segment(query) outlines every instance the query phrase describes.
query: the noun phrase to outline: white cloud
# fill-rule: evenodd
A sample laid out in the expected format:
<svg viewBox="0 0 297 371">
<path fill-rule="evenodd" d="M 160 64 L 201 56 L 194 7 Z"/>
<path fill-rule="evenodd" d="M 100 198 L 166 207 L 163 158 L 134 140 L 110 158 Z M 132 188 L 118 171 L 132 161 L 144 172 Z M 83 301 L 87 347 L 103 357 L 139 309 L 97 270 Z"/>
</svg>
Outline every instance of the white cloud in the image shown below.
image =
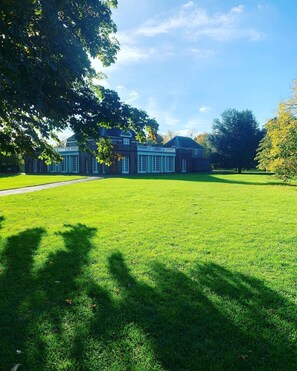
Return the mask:
<svg viewBox="0 0 297 371">
<path fill-rule="evenodd" d="M 135 90 L 130 90 L 123 85 L 119 84 L 120 85 L 116 85 L 115 89 L 120 95 L 122 100 L 128 104 L 130 104 L 141 98 L 141 95 Z"/>
<path fill-rule="evenodd" d="M 207 112 L 211 111 L 211 107 L 203 105 L 203 107 L 202 105 L 199 109 L 199 112 L 203 113 L 207 113 Z"/>
<path fill-rule="evenodd" d="M 194 5 L 195 5 L 193 1 L 190 1 L 186 3 L 181 7 L 184 9 L 186 9 L 194 7 Z"/>
<path fill-rule="evenodd" d="M 144 36 L 151 37 L 163 34 L 171 34 L 176 31 L 181 32 L 185 36 L 192 38 L 209 38 L 218 41 L 226 41 L 239 39 L 258 40 L 264 35 L 252 28 L 247 28 L 241 27 L 241 16 L 244 12 L 244 5 L 239 5 L 232 8 L 227 12 L 210 14 L 204 9 L 200 8 L 191 1 L 182 6 L 176 13 L 169 17 L 158 21 L 154 19 L 146 22 L 135 31 L 135 34 Z"/>
<path fill-rule="evenodd" d="M 154 49 L 152 48 L 149 49 L 141 48 L 134 46 L 122 45 L 120 50 L 117 56 L 117 64 L 122 63 L 138 62 L 144 60 L 148 58 L 155 53 Z"/>
<path fill-rule="evenodd" d="M 116 90 L 125 90 L 125 87 L 122 85 L 117 85 L 116 88 Z"/>
<path fill-rule="evenodd" d="M 137 91 L 133 90 L 134 91 L 130 91 L 128 95 L 128 98 L 124 101 L 129 104 L 139 99 L 140 98 L 140 94 Z"/>
<path fill-rule="evenodd" d="M 190 133 L 189 134 L 189 129 L 184 129 L 176 131 L 176 134 L 180 136 L 183 136 L 188 137 Z"/>
<path fill-rule="evenodd" d="M 238 5 L 240 6 L 234 7 L 231 9 L 231 13 L 235 14 L 239 14 L 243 13 L 244 9 L 244 6 L 242 5 Z"/>
</svg>

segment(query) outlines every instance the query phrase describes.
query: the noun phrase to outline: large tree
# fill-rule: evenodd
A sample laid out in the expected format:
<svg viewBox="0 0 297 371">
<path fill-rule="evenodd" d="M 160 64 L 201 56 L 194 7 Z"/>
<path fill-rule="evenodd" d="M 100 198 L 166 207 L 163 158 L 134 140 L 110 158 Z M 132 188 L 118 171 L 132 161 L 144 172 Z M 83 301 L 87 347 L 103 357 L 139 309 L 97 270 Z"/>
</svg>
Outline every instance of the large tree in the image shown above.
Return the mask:
<svg viewBox="0 0 297 371">
<path fill-rule="evenodd" d="M 239 173 L 244 169 L 250 169 L 255 167 L 255 160 L 256 150 L 262 135 L 257 122 L 252 112 L 248 110 L 239 111 L 234 109 L 228 109 L 221 114 L 221 119 L 215 119 L 213 124 L 212 131 L 208 136 L 208 142 L 210 146 L 211 155 L 211 159 L 215 166 L 231 169 L 232 168 L 236 168 Z"/>
<path fill-rule="evenodd" d="M 109 127 L 133 128 L 143 139 L 145 128 L 149 129 L 152 136 L 157 127 L 156 121 L 151 119 L 143 112 L 122 103 L 116 93 L 101 87 L 94 88 L 91 82 L 94 77 L 98 77 L 91 66 L 90 58 L 99 58 L 104 66 L 108 66 L 115 61 L 119 45 L 114 36 L 117 28 L 111 17 L 111 8 L 117 5 L 118 0 L 2 0 L 0 11 L 0 152 L 8 154 L 15 153 L 26 153 L 34 156 L 36 151 L 46 160 L 59 158 L 49 142 L 57 139 L 57 132 L 70 127 L 76 134 L 83 148 L 89 136 L 96 137 L 98 125 Z"/>
<path fill-rule="evenodd" d="M 279 106 L 277 117 L 268 121 L 265 126 L 266 134 L 260 143 L 257 158 L 259 162 L 258 168 L 274 172 L 277 177 L 284 180 L 288 180 L 297 177 L 297 120 L 294 114 L 295 107 L 293 101 L 288 101 L 285 103 L 281 103 Z"/>
</svg>

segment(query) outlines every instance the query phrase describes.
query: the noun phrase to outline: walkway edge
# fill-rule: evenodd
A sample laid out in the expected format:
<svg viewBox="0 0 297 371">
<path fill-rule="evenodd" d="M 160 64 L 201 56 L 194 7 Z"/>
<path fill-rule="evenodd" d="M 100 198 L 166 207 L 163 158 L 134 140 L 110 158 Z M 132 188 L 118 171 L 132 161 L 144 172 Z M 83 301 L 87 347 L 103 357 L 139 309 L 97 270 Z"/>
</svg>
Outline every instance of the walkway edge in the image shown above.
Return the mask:
<svg viewBox="0 0 297 371">
<path fill-rule="evenodd" d="M 34 186 L 30 186 L 21 188 L 5 190 L 0 191 L 0 197 L 5 196 L 17 194 L 22 194 L 27 193 L 44 190 L 45 189 L 49 189 L 61 186 L 69 185 L 77 183 L 81 183 L 86 182 L 100 180 L 105 179 L 102 177 L 88 177 L 90 178 L 86 178 L 73 180 L 58 182 L 46 184 Z"/>
</svg>

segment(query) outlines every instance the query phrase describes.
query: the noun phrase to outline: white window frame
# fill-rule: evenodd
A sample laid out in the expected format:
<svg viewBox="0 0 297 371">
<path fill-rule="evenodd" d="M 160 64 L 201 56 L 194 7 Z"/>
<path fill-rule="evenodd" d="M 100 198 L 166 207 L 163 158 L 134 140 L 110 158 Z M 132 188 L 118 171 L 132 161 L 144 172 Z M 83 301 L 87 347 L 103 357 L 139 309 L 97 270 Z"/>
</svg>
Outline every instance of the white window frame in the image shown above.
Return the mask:
<svg viewBox="0 0 297 371">
<path fill-rule="evenodd" d="M 60 169 L 61 167 L 61 173 L 67 173 L 68 171 L 68 156 L 64 156 L 63 159 L 60 164 L 61 165 Z"/>
<path fill-rule="evenodd" d="M 124 156 L 122 159 L 122 174 L 129 174 L 129 156 Z"/>
<path fill-rule="evenodd" d="M 170 173 L 172 173 L 174 170 L 173 162 L 174 158 L 171 156 L 166 156 L 165 159 L 165 172 Z"/>
<path fill-rule="evenodd" d="M 121 140 L 123 141 L 123 145 L 130 145 L 130 138 L 125 138 L 125 137 Z"/>
<path fill-rule="evenodd" d="M 78 173 L 79 171 L 79 156 L 77 155 L 73 155 L 69 157 L 71 157 L 71 172 L 74 173 Z"/>
<path fill-rule="evenodd" d="M 92 167 L 93 173 L 99 174 L 98 173 L 99 171 L 97 159 L 94 157 L 92 159 Z"/>
<path fill-rule="evenodd" d="M 155 173 L 160 173 L 161 171 L 161 156 L 155 155 L 154 155 L 152 159 L 152 172 Z"/>
<path fill-rule="evenodd" d="M 148 171 L 148 156 L 146 155 L 138 155 L 138 173 L 147 173 Z"/>
</svg>

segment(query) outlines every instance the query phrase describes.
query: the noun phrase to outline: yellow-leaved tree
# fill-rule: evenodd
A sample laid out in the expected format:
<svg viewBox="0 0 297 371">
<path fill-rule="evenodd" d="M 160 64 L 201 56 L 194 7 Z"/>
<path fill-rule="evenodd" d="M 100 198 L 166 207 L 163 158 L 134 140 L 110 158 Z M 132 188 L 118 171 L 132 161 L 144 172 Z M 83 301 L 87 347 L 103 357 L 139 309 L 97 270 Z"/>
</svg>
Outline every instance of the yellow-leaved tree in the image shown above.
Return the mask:
<svg viewBox="0 0 297 371">
<path fill-rule="evenodd" d="M 265 126 L 266 132 L 265 136 L 262 140 L 258 149 L 258 153 L 256 158 L 259 162 L 258 168 L 264 170 L 274 172 L 277 177 L 284 180 L 288 180 L 297 177 L 297 120 L 296 116 L 297 100 L 297 84 L 295 81 L 294 94 L 292 98 L 284 102 L 279 104 L 277 115 L 275 118 L 268 121 Z"/>
</svg>

